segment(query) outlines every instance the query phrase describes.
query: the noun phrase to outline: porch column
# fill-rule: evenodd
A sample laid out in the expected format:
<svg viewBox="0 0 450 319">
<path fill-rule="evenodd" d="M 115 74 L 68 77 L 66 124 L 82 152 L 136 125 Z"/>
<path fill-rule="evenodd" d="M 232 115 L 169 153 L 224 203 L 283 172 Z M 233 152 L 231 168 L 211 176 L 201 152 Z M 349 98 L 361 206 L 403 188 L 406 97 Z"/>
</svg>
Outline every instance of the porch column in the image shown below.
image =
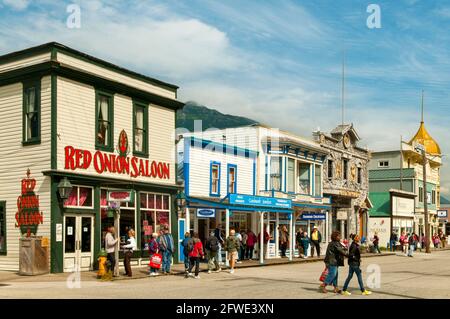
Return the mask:
<svg viewBox="0 0 450 319">
<path fill-rule="evenodd" d="M 185 217 L 186 215 L 185 219 L 186 221 L 185 232 L 190 232 L 190 214 L 189 207 L 186 207 L 185 210 Z"/>
<path fill-rule="evenodd" d="M 276 223 L 274 232 L 275 238 L 275 257 L 278 258 L 279 256 L 279 225 L 280 227 L 279 220 L 279 213 L 275 213 L 276 215 Z M 268 214 L 268 221 L 267 225 L 271 225 L 269 223 L 269 212 Z"/>
<path fill-rule="evenodd" d="M 260 222 L 260 235 L 259 256 L 260 264 L 264 264 L 264 214 L 263 212 L 259 212 Z"/>
<path fill-rule="evenodd" d="M 326 243 L 328 242 L 329 228 L 329 211 L 325 211 L 325 230 L 324 234 L 325 242 Z"/>
<path fill-rule="evenodd" d="M 290 252 L 289 256 L 289 260 L 292 261 L 294 253 L 294 248 L 295 246 L 293 244 L 293 231 L 294 233 L 293 224 L 293 217 L 294 219 L 293 213 L 290 213 L 289 218 L 290 216 L 289 232 L 290 236 L 289 243 Z"/>
<path fill-rule="evenodd" d="M 226 226 L 226 230 L 225 239 L 229 236 L 230 228 L 230 210 L 228 209 L 226 209 L 226 221 L 225 219 Z M 227 251 L 225 255 L 226 261 L 226 266 L 229 267 L 228 253 Z"/>
</svg>

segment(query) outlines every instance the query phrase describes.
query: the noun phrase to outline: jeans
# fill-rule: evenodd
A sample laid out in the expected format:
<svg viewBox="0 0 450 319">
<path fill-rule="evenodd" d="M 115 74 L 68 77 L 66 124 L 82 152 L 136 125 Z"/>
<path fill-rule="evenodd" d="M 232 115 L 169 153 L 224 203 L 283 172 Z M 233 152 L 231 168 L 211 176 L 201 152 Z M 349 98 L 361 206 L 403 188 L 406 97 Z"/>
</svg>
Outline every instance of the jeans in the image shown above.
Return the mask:
<svg viewBox="0 0 450 319">
<path fill-rule="evenodd" d="M 185 271 L 188 271 L 190 263 L 189 258 L 189 256 L 188 255 L 184 255 L 184 263 Z"/>
<path fill-rule="evenodd" d="M 163 273 L 166 272 L 170 272 L 171 262 L 172 257 L 172 253 L 170 251 L 166 250 L 162 252 L 162 257 L 163 255 L 162 261 L 162 265 L 161 269 Z"/>
<path fill-rule="evenodd" d="M 190 257 L 190 264 L 188 272 L 191 273 L 194 266 L 195 264 L 195 276 L 198 276 L 199 272 L 200 257 Z"/>
<path fill-rule="evenodd" d="M 319 241 L 310 241 L 312 242 L 311 251 L 311 255 L 313 258 L 314 254 L 314 247 L 316 250 L 317 256 L 320 257 L 320 245 Z"/>
<path fill-rule="evenodd" d="M 326 278 L 325 277 L 324 285 L 328 285 L 333 284 L 334 287 L 337 287 L 338 279 L 338 266 L 328 266 L 328 274 Z"/>
<path fill-rule="evenodd" d="M 110 261 L 110 265 L 111 264 L 109 269 L 114 275 L 115 263 L 116 263 L 115 258 L 115 253 L 108 253 L 107 256 L 107 260 Z"/>
<path fill-rule="evenodd" d="M 374 249 L 373 247 L 374 251 L 374 252 L 379 253 L 381 253 L 380 249 L 378 244 L 374 245 Z"/>
<path fill-rule="evenodd" d="M 245 245 L 241 245 L 240 248 L 240 253 L 239 260 L 241 260 L 241 261 L 245 259 L 245 255 L 246 247 Z"/>
<path fill-rule="evenodd" d="M 280 244 L 281 256 L 284 257 L 286 256 L 287 244 L 287 242 L 283 243 Z"/>
<path fill-rule="evenodd" d="M 415 245 L 409 245 L 409 249 L 408 256 L 413 256 L 413 252 L 415 249 Z"/>
<path fill-rule="evenodd" d="M 207 251 L 208 265 L 208 270 L 213 270 L 215 267 L 215 270 L 221 269 L 220 268 L 218 261 L 218 257 L 217 259 L 218 252 Z"/>
<path fill-rule="evenodd" d="M 303 254 L 306 258 L 308 255 L 308 250 L 309 246 L 310 245 L 306 246 L 307 245 L 303 246 Z"/>
<path fill-rule="evenodd" d="M 132 252 L 131 251 L 127 251 L 125 252 L 124 261 L 125 275 L 132 276 L 132 272 L 130 264 L 130 261 L 132 256 Z"/>
<path fill-rule="evenodd" d="M 390 251 L 393 252 L 394 252 L 396 247 L 395 246 L 396 241 L 390 241 Z"/>
<path fill-rule="evenodd" d="M 247 246 L 246 248 L 246 252 L 245 254 L 247 259 L 253 259 L 253 254 L 254 246 Z"/>
<path fill-rule="evenodd" d="M 221 263 L 222 263 L 222 247 L 220 243 L 219 245 L 219 249 L 217 253 L 218 258 L 218 262 Z"/>
<path fill-rule="evenodd" d="M 361 291 L 363 292 L 365 290 L 362 278 L 362 275 L 361 270 L 359 266 L 349 266 L 349 273 L 347 278 L 344 284 L 343 290 L 346 291 L 350 282 L 352 278 L 354 273 L 356 273 L 358 281 L 359 286 Z"/>
</svg>

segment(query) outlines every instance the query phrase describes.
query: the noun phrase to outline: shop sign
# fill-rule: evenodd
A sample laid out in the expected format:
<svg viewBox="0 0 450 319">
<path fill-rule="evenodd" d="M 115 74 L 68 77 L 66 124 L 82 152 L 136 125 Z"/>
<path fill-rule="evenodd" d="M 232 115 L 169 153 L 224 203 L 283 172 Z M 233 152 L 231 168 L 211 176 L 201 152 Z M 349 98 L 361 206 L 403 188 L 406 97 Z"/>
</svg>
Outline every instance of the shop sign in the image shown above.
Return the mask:
<svg viewBox="0 0 450 319">
<path fill-rule="evenodd" d="M 214 218 L 215 216 L 215 209 L 197 209 L 197 217 L 202 218 Z"/>
<path fill-rule="evenodd" d="M 230 204 L 248 205 L 255 206 L 290 209 L 292 208 L 292 199 L 284 199 L 269 197 L 234 194 L 230 194 L 230 199 L 229 197 Z"/>
<path fill-rule="evenodd" d="M 448 213 L 447 210 L 438 210 L 437 213 L 437 217 L 439 218 L 446 219 L 448 217 Z"/>
<path fill-rule="evenodd" d="M 269 258 L 273 258 L 276 257 L 276 244 L 274 243 L 268 243 L 268 256 Z"/>
<path fill-rule="evenodd" d="M 326 214 L 320 213 L 305 213 L 301 215 L 301 219 L 304 220 L 326 220 Z"/>
<path fill-rule="evenodd" d="M 133 202 L 134 196 L 134 192 L 131 190 L 116 190 L 112 191 L 108 191 L 107 201 L 112 202 Z"/>
<path fill-rule="evenodd" d="M 36 180 L 30 178 L 31 173 L 29 169 L 27 171 L 27 178 L 21 180 L 21 194 L 17 200 L 17 206 L 18 210 L 15 216 L 16 222 L 15 227 L 20 229 L 22 234 L 26 234 L 26 237 L 30 237 L 32 234 L 36 234 L 37 232 L 38 225 L 43 223 L 43 213 L 39 211 L 39 196 L 35 194 L 34 190 L 36 185 Z"/>
<path fill-rule="evenodd" d="M 119 137 L 117 149 L 118 154 L 110 153 L 106 153 L 99 151 L 93 153 L 88 150 L 74 148 L 73 146 L 67 146 L 64 148 L 65 154 L 65 169 L 74 171 L 79 169 L 86 170 L 93 167 L 98 174 L 106 173 L 125 174 L 133 178 L 140 177 L 138 176 L 165 179 L 170 179 L 170 164 L 168 163 L 153 161 L 132 156 L 127 156 L 129 152 L 128 138 L 125 131 L 122 130 Z"/>
</svg>

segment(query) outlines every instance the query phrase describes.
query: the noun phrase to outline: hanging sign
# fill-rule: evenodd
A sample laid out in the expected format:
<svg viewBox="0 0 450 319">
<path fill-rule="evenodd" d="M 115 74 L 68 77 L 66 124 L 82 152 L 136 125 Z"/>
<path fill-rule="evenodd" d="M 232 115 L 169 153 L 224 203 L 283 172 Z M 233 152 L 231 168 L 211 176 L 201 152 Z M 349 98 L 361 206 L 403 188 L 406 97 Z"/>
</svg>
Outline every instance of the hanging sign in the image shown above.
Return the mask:
<svg viewBox="0 0 450 319">
<path fill-rule="evenodd" d="M 26 237 L 30 237 L 32 234 L 36 235 L 38 227 L 38 225 L 43 223 L 43 213 L 39 211 L 39 196 L 35 194 L 34 190 L 36 185 L 36 180 L 30 178 L 31 173 L 29 169 L 27 171 L 27 178 L 21 180 L 21 195 L 17 199 L 17 206 L 18 210 L 15 216 L 16 222 L 15 227 L 20 229 L 22 234 L 26 234 Z"/>
<path fill-rule="evenodd" d="M 448 213 L 447 210 L 438 210 L 437 213 L 437 217 L 442 219 L 446 219 L 448 217 Z"/>
<path fill-rule="evenodd" d="M 130 190 L 112 190 L 108 191 L 107 201 L 112 202 L 133 202 L 134 200 L 134 191 Z"/>
<path fill-rule="evenodd" d="M 326 214 L 320 213 L 304 213 L 301 215 L 301 219 L 304 220 L 326 220 Z"/>
<path fill-rule="evenodd" d="M 215 216 L 215 209 L 197 209 L 197 217 L 204 218 L 214 218 Z"/>
<path fill-rule="evenodd" d="M 292 199 L 284 199 L 271 197 L 257 196 L 248 195 L 234 194 L 230 194 L 229 200 L 230 204 L 237 204 L 244 205 L 259 206 L 266 207 L 279 208 L 292 209 Z"/>
</svg>

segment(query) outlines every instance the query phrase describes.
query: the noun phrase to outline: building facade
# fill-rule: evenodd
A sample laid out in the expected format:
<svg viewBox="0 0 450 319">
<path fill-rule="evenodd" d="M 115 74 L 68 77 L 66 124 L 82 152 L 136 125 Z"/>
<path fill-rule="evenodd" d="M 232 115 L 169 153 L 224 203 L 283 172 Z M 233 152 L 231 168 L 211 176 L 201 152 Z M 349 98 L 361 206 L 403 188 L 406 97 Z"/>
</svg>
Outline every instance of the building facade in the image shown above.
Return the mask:
<svg viewBox="0 0 450 319">
<path fill-rule="evenodd" d="M 361 139 L 352 125 L 340 125 L 333 130 L 330 134 L 318 131 L 313 133 L 314 139 L 321 147 L 329 152 L 329 154 L 323 166 L 323 195 L 331 198 L 331 217 L 330 230 L 340 230 L 344 238 L 348 238 L 350 234 L 358 234 L 361 236 L 367 236 L 368 230 L 368 222 L 369 218 L 368 211 L 372 206 L 368 194 L 369 187 L 368 174 L 368 163 L 370 158 L 370 154 L 368 150 L 357 145 Z"/>
<path fill-rule="evenodd" d="M 401 150 L 374 152 L 369 166 L 370 172 L 370 193 L 388 193 L 391 188 L 393 188 L 415 194 L 414 205 L 414 220 L 404 225 L 394 225 L 396 229 L 404 229 L 421 234 L 425 232 L 424 207 L 424 201 L 427 200 L 429 216 L 430 234 L 437 232 L 440 228 L 444 228 L 444 224 L 439 219 L 437 215 L 440 205 L 440 171 L 442 163 L 440 147 L 429 134 L 425 128 L 424 122 L 422 121 L 418 130 L 414 137 L 408 142 L 401 141 Z M 423 184 L 423 158 L 421 152 L 418 148 L 418 145 L 424 145 L 426 157 L 426 178 L 427 182 L 425 190 Z"/>
<path fill-rule="evenodd" d="M 175 124 L 175 112 L 184 105 L 176 99 L 177 87 L 122 68 L 57 43 L 50 43 L 0 57 L 0 123 L 4 152 L 0 159 L 0 200 L 3 243 L 0 255 L 0 270 L 19 270 L 19 239 L 24 236 L 39 236 L 48 241 L 50 272 L 57 272 L 92 269 L 102 246 L 106 228 L 116 221 L 110 213 L 112 206 L 121 211 L 117 217 L 118 235 L 122 238 L 130 228 L 136 230 L 138 248 L 133 257 L 133 264 L 139 264 L 146 254 L 145 245 L 151 233 L 166 224 L 176 231 L 176 194 L 179 189 L 176 183 Z M 58 187 L 61 181 L 67 181 L 73 186 L 67 199 L 61 198 Z"/>
</svg>

